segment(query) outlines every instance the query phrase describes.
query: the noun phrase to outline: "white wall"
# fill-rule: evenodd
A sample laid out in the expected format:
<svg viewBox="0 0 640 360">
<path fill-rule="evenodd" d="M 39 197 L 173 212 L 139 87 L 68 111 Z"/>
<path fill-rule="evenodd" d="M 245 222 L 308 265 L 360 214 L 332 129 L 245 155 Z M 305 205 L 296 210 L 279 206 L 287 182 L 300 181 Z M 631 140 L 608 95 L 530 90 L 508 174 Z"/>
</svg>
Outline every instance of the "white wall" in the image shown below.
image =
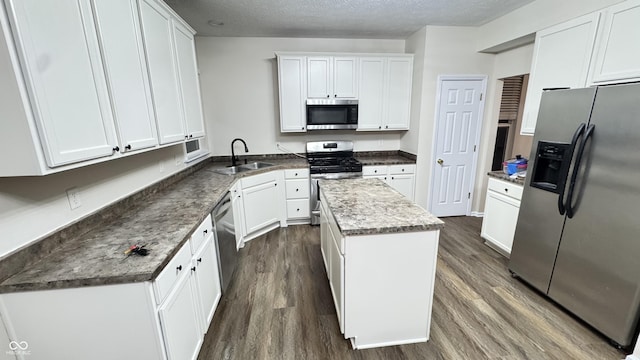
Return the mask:
<svg viewBox="0 0 640 360">
<path fill-rule="evenodd" d="M 400 149 L 413 154 L 417 154 L 419 141 L 419 130 L 422 119 L 425 114 L 422 110 L 423 93 L 425 69 L 425 64 L 426 28 L 422 28 L 407 38 L 405 46 L 405 52 L 414 54 L 413 75 L 411 103 L 410 130 L 403 134 L 401 138 Z"/>
<path fill-rule="evenodd" d="M 28 177 L 0 178 L 0 228 L 2 232 L 0 239 L 0 258 L 84 217 L 100 209 L 184 168 L 183 160 L 184 156 L 182 144 L 145 153 L 59 173 L 40 177 Z M 82 206 L 74 210 L 70 210 L 65 190 L 75 187 L 80 191 Z"/>
<path fill-rule="evenodd" d="M 423 207 L 428 209 L 430 184 L 433 165 L 432 160 L 432 147 L 434 134 L 437 79 L 439 75 L 486 75 L 491 77 L 493 71 L 494 55 L 477 53 L 475 49 L 477 29 L 469 27 L 457 27 L 427 26 L 426 30 L 424 66 L 418 149 L 418 163 L 416 179 L 416 202 Z M 489 80 L 486 100 L 487 104 L 492 101 L 493 81 Z M 477 174 L 484 174 L 486 166 L 485 161 L 480 155 Z M 487 148 L 484 129 L 479 149 L 480 154 L 484 153 Z M 480 200 L 477 195 L 473 197 L 472 210 L 478 209 Z M 486 122 L 490 115 L 489 110 L 485 108 L 483 128 L 487 128 Z M 478 193 L 477 182 L 475 194 Z M 476 175 L 476 180 L 482 176 Z"/>
<path fill-rule="evenodd" d="M 330 139 L 345 140 L 354 140 L 356 151 L 375 150 L 396 150 L 400 148 L 400 138 L 403 132 L 383 133 L 365 133 L 352 131 L 314 132 L 295 134 L 281 134 L 279 122 L 277 68 L 274 52 L 279 51 L 324 52 L 386 52 L 405 53 L 405 40 L 277 38 L 240 38 L 196 37 L 196 42 L 206 126 L 211 150 L 214 155 L 230 155 L 230 142 L 237 136 L 247 141 L 250 153 L 280 153 L 275 144 L 280 143 L 293 151 L 304 152 L 305 141 L 318 141 Z"/>
<path fill-rule="evenodd" d="M 528 4 L 490 22 L 476 29 L 477 43 L 475 49 L 481 51 L 527 35 L 531 34 L 548 27 L 571 19 L 606 7 L 614 4 L 622 2 L 622 0 L 537 0 Z"/>
</svg>

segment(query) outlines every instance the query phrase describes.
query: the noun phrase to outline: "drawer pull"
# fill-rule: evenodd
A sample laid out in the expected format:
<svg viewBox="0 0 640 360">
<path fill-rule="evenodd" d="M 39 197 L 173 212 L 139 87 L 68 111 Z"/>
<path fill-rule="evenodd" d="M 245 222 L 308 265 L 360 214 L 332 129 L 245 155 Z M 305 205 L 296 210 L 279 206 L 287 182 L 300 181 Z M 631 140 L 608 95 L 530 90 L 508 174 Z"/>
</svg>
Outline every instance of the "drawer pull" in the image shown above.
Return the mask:
<svg viewBox="0 0 640 360">
<path fill-rule="evenodd" d="M 505 188 L 505 192 L 508 192 L 508 188 Z"/>
<path fill-rule="evenodd" d="M 183 270 L 182 269 L 182 265 L 179 265 L 176 269 L 179 271 Z"/>
<path fill-rule="evenodd" d="M 191 268 L 191 271 L 195 272 L 196 271 L 196 267 L 195 266 Z"/>
<path fill-rule="evenodd" d="M 208 230 L 206 229 L 202 232 L 205 234 L 209 233 L 208 232 Z"/>
<path fill-rule="evenodd" d="M 377 173 L 377 170 L 374 170 L 374 173 Z"/>
<path fill-rule="evenodd" d="M 296 172 L 294 176 L 298 176 L 298 172 L 297 174 Z"/>
<path fill-rule="evenodd" d="M 300 191 L 298 190 L 300 189 L 296 188 L 296 192 Z"/>
<path fill-rule="evenodd" d="M 199 263 L 203 262 L 202 261 L 202 258 L 198 258 L 197 261 Z"/>
<path fill-rule="evenodd" d="M 301 211 L 299 210 L 301 209 L 297 208 L 297 212 Z"/>
</svg>

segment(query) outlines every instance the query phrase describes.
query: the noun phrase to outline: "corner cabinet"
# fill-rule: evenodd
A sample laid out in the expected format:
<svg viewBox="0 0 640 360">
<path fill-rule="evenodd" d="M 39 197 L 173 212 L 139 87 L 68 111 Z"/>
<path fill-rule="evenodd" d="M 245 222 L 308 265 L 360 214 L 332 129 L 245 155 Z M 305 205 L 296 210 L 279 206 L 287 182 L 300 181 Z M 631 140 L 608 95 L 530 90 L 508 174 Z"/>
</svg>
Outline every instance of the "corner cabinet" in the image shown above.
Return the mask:
<svg viewBox="0 0 640 360">
<path fill-rule="evenodd" d="M 413 67 L 413 54 L 306 53 L 299 53 L 277 52 L 280 116 L 281 132 L 306 132 L 306 100 L 312 98 L 358 99 L 358 131 L 380 131 L 409 130 Z"/>
<path fill-rule="evenodd" d="M 514 236 L 518 217 L 523 186 L 510 182 L 500 180 L 493 178 L 489 178 L 488 186 L 481 232 L 481 237 L 486 240 L 486 244 L 508 257 L 511 251 Z"/>
<path fill-rule="evenodd" d="M 623 82 L 640 81 L 640 25 L 640 0 L 628 0 L 599 11 L 579 17 L 538 32 L 536 37 L 528 88 L 525 103 L 521 133 L 525 135 L 534 135 L 541 96 L 543 89 L 562 87 L 576 88 L 588 86 Z"/>
<path fill-rule="evenodd" d="M 62 0 L 50 3 L 33 0 L 6 0 L 0 8 L 0 79 L 0 106 L 3 110 L 3 120 L 0 124 L 0 134 L 5 135 L 0 142 L 0 152 L 13 155 L 2 160 L 0 176 L 22 176 L 45 175 L 109 160 L 183 141 L 187 138 L 205 136 L 192 31 L 163 1 L 143 0 Z"/>
</svg>

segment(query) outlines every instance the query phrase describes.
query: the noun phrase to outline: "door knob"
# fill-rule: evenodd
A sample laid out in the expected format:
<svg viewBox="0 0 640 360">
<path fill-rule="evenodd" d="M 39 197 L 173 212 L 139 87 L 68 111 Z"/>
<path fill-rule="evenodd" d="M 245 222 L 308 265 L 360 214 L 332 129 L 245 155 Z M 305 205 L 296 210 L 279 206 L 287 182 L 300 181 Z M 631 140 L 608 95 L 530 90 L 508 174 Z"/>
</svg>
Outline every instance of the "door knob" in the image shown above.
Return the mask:
<svg viewBox="0 0 640 360">
<path fill-rule="evenodd" d="M 437 162 L 438 164 L 443 165 L 444 161 L 443 159 L 438 159 Z"/>
</svg>

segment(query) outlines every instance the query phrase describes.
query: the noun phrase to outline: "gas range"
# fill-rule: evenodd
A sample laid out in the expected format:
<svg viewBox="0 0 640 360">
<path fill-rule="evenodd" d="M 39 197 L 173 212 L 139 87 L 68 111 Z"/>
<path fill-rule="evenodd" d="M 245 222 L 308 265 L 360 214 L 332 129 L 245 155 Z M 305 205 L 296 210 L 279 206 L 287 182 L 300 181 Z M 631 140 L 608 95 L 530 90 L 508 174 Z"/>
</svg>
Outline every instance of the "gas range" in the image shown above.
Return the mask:
<svg viewBox="0 0 640 360">
<path fill-rule="evenodd" d="M 306 146 L 307 157 L 310 169 L 310 195 L 311 225 L 319 225 L 320 208 L 319 179 L 333 179 L 356 178 L 362 177 L 362 164 L 354 157 L 353 146 L 353 142 L 349 141 L 326 141 L 322 142 L 308 142 Z"/>
</svg>

